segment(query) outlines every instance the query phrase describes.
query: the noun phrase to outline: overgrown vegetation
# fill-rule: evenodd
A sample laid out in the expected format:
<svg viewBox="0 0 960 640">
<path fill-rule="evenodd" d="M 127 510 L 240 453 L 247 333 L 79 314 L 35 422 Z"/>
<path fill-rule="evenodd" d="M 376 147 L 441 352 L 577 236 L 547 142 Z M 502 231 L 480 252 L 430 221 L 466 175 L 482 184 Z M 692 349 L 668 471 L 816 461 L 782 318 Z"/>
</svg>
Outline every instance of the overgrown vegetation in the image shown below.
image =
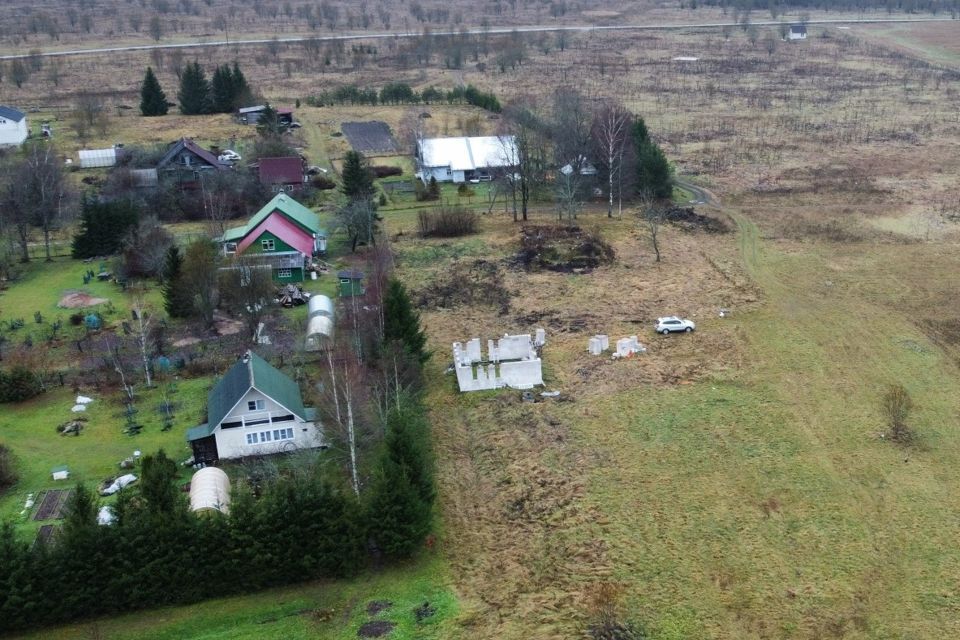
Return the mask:
<svg viewBox="0 0 960 640">
<path fill-rule="evenodd" d="M 509 312 L 511 296 L 503 281 L 503 270 L 496 263 L 481 259 L 470 261 L 456 261 L 437 275 L 431 282 L 417 291 L 414 297 L 417 307 L 429 309 L 450 309 L 462 306 L 493 306 L 498 308 L 501 315 Z"/>
<path fill-rule="evenodd" d="M 888 422 L 888 429 L 887 436 L 892 440 L 900 444 L 908 444 L 914 441 L 916 436 L 913 430 L 907 425 L 907 419 L 913 407 L 913 400 L 904 386 L 899 384 L 889 386 L 882 399 L 882 406 Z"/>
<path fill-rule="evenodd" d="M 569 271 L 586 272 L 604 264 L 612 263 L 615 258 L 615 251 L 601 236 L 597 231 L 586 230 L 578 226 L 525 226 L 520 231 L 520 248 L 514 259 L 516 264 L 527 270 Z"/>
<path fill-rule="evenodd" d="M 5 444 L 0 443 L 0 494 L 15 484 L 18 480 L 18 476 L 15 463 L 12 452 Z"/>
<path fill-rule="evenodd" d="M 0 370 L 0 403 L 22 402 L 38 395 L 44 390 L 41 378 L 35 373 L 23 365 L 15 365 L 8 370 Z"/>
<path fill-rule="evenodd" d="M 439 237 L 443 238 L 458 237 L 476 233 L 479 222 L 479 215 L 474 211 L 461 206 L 443 205 L 435 210 L 418 212 L 418 231 L 421 237 Z"/>
</svg>

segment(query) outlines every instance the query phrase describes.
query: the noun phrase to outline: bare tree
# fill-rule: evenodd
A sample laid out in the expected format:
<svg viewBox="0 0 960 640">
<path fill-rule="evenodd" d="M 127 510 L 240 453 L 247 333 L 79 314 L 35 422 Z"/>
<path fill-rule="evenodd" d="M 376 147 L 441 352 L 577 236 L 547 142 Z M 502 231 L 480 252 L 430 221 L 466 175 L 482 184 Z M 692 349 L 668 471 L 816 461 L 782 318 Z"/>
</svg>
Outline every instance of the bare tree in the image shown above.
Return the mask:
<svg viewBox="0 0 960 640">
<path fill-rule="evenodd" d="M 141 358 L 145 379 L 145 383 L 148 388 L 153 386 L 151 370 L 149 359 L 148 345 L 150 341 L 150 335 L 153 316 L 145 302 L 143 289 L 138 289 L 134 297 L 134 302 L 131 309 L 131 316 L 135 324 L 134 331 Z"/>
<path fill-rule="evenodd" d="M 586 101 L 578 90 L 567 87 L 560 87 L 554 93 L 552 128 L 552 135 L 555 166 L 560 167 L 556 180 L 556 199 L 559 218 L 575 219 L 582 207 L 586 177 L 592 167 L 588 157 L 591 144 L 591 115 Z"/>
<path fill-rule="evenodd" d="M 615 184 L 618 192 L 623 192 L 619 187 L 622 179 L 623 159 L 630 133 L 630 126 L 633 120 L 633 115 L 621 105 L 614 102 L 608 102 L 599 110 L 594 119 L 592 129 L 592 136 L 599 160 L 602 164 L 607 177 L 608 217 L 612 217 L 615 189 Z M 622 216 L 622 198 L 619 212 Z"/>
<path fill-rule="evenodd" d="M 501 136 L 504 156 L 508 156 L 508 179 L 512 184 L 512 192 L 514 200 L 514 219 L 516 220 L 516 203 L 519 199 L 521 219 L 528 220 L 529 202 L 536 191 L 543 182 L 546 162 L 546 142 L 544 134 L 546 126 L 535 111 L 536 103 L 531 97 L 525 97 L 508 106 L 504 111 L 505 135 Z"/>
<path fill-rule="evenodd" d="M 223 302 L 241 316 L 252 344 L 256 342 L 256 335 L 261 323 L 270 312 L 270 305 L 276 288 L 272 278 L 271 268 L 266 265 L 239 264 L 234 267 L 219 271 L 219 289 L 222 293 Z"/>
<path fill-rule="evenodd" d="M 31 226 L 39 227 L 43 234 L 47 262 L 51 260 L 50 239 L 51 232 L 63 221 L 67 219 L 73 210 L 71 199 L 72 192 L 54 147 L 41 144 L 31 144 L 26 147 L 21 155 L 13 160 L 6 168 L 5 188 L 3 194 L 3 216 L 7 225 L 15 229 L 21 250 L 21 262 L 29 261 L 28 244 Z"/>
<path fill-rule="evenodd" d="M 665 219 L 666 213 L 662 206 L 659 203 L 645 199 L 641 206 L 641 213 L 643 225 L 646 229 L 651 242 L 652 248 L 655 254 L 655 260 L 658 264 L 661 260 L 660 241 L 659 232 Z"/>
</svg>

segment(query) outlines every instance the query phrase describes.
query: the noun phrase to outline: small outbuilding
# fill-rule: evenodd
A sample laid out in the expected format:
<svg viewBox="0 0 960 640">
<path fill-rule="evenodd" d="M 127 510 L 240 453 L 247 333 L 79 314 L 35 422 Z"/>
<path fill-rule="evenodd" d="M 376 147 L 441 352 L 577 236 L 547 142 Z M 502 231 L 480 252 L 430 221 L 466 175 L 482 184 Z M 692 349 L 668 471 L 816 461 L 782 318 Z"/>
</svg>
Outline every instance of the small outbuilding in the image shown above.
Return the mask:
<svg viewBox="0 0 960 640">
<path fill-rule="evenodd" d="M 790 25 L 790 30 L 788 36 L 788 40 L 805 40 L 807 37 L 807 29 L 806 25 L 800 24 Z"/>
<path fill-rule="evenodd" d="M 230 494 L 231 488 L 229 478 L 222 469 L 215 467 L 206 467 L 196 472 L 191 479 L 190 488 L 190 505 L 191 511 L 199 513 L 216 511 L 225 514 L 229 514 Z"/>
<path fill-rule="evenodd" d="M 361 296 L 366 292 L 363 286 L 364 272 L 357 270 L 344 270 L 338 272 L 339 290 L 340 297 L 348 297 Z"/>
<path fill-rule="evenodd" d="M 5 106 L 0 106 L 0 146 L 4 146 L 9 145 L 18 146 L 24 143 L 29 135 L 29 129 L 26 115 L 22 112 L 16 109 Z"/>
<path fill-rule="evenodd" d="M 260 183 L 269 188 L 275 193 L 280 192 L 290 192 L 302 190 L 305 182 L 305 168 L 303 159 L 297 156 L 273 157 L 259 159 L 258 171 Z"/>
</svg>

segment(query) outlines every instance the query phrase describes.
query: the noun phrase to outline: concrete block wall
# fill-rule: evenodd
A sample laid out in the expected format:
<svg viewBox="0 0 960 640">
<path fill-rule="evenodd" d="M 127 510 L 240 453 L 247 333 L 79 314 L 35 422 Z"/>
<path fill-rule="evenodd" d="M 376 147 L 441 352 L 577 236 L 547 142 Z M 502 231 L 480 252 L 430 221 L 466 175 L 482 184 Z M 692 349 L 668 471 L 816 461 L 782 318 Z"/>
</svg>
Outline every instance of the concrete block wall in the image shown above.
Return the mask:
<svg viewBox="0 0 960 640">
<path fill-rule="evenodd" d="M 529 389 L 539 385 L 543 385 L 542 372 L 542 364 L 540 358 L 535 358 L 530 360 L 525 360 L 505 362 L 500 365 L 500 380 L 504 386 L 516 389 Z"/>
</svg>

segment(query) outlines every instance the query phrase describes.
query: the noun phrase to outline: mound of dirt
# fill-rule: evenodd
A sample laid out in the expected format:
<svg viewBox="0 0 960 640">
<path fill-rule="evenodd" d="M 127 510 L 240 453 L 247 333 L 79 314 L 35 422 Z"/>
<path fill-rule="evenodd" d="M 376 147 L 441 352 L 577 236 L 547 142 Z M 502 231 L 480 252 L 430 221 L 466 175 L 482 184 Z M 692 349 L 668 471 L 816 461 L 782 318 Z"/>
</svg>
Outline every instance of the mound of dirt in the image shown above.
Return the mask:
<svg viewBox="0 0 960 640">
<path fill-rule="evenodd" d="M 107 303 L 109 300 L 104 298 L 94 297 L 89 294 L 82 292 L 68 292 L 59 301 L 58 306 L 62 308 L 85 308 Z"/>
<path fill-rule="evenodd" d="M 731 231 L 728 225 L 721 220 L 696 213 L 693 207 L 673 207 L 665 212 L 664 219 L 675 226 L 686 231 L 696 231 L 701 230 L 708 233 L 727 233 Z"/>
<path fill-rule="evenodd" d="M 375 638 L 384 636 L 390 633 L 396 625 L 392 622 L 383 620 L 369 622 L 364 624 L 358 629 L 357 636 L 363 638 Z"/>
<path fill-rule="evenodd" d="M 393 603 L 391 601 L 383 600 L 369 602 L 367 606 L 367 613 L 372 616 L 374 616 L 381 612 L 386 610 L 392 607 Z"/>
<path fill-rule="evenodd" d="M 502 269 L 495 263 L 484 260 L 476 260 L 468 263 L 456 263 L 440 273 L 436 279 L 415 294 L 414 298 L 418 307 L 433 309 L 442 308 L 449 309 L 461 306 L 481 305 L 498 307 L 502 315 L 509 311 L 511 295 L 504 286 Z"/>
<path fill-rule="evenodd" d="M 613 263 L 615 256 L 615 251 L 599 234 L 574 225 L 565 226 L 552 225 L 550 226 L 525 226 L 521 229 L 520 248 L 514 259 L 515 264 L 527 270 L 544 270 L 562 272 L 586 273 L 601 265 Z"/>
<path fill-rule="evenodd" d="M 414 614 L 418 623 L 423 621 L 428 618 L 433 616 L 436 612 L 436 608 L 431 605 L 429 601 L 426 601 L 414 609 Z"/>
</svg>

